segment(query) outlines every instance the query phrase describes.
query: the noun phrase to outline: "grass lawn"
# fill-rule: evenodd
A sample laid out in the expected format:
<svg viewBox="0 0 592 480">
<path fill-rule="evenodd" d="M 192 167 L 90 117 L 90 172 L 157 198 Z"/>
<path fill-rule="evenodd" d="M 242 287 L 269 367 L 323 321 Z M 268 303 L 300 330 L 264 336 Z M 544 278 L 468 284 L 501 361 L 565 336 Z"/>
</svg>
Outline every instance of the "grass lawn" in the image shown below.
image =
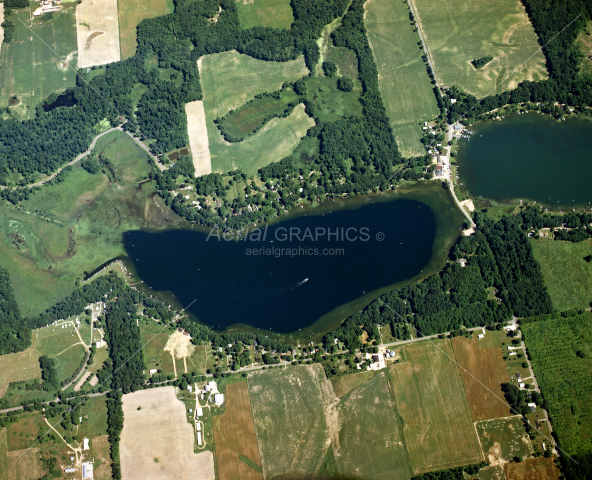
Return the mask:
<svg viewBox="0 0 592 480">
<path fill-rule="evenodd" d="M 421 58 L 423 51 L 418 47 L 419 36 L 413 29 L 409 19 L 409 11 L 404 1 L 372 0 L 365 4 L 366 13 L 365 20 L 369 42 L 372 48 L 379 75 L 379 87 L 397 143 L 402 154 L 409 157 L 425 153 L 425 148 L 421 143 L 423 122 L 431 120 L 438 115 L 439 111 L 425 64 Z"/>
<path fill-rule="evenodd" d="M 294 19 L 292 9 L 289 0 L 258 0 L 254 1 L 240 0 L 236 3 L 240 24 L 243 29 L 248 29 L 257 26 L 270 27 L 284 29 L 289 29 Z"/>
<path fill-rule="evenodd" d="M 106 397 L 102 396 L 98 397 L 92 397 L 87 400 L 85 405 L 81 407 L 80 414 L 83 418 L 83 422 L 79 425 L 77 433 L 78 438 L 90 438 L 101 435 L 107 434 L 107 414 Z"/>
<path fill-rule="evenodd" d="M 238 108 L 250 100 L 258 93 L 270 92 L 279 90 L 284 82 L 297 80 L 308 73 L 302 57 L 288 62 L 264 62 L 233 51 L 205 56 L 200 59 L 200 71 L 204 100 L 208 138 L 213 171 L 222 172 L 240 168 L 249 173 L 254 173 L 261 167 L 290 155 L 308 129 L 314 125 L 314 121 L 305 114 L 303 106 L 299 105 L 288 118 L 273 118 L 258 132 L 242 142 L 231 144 L 225 142 L 213 120 L 225 115 L 230 111 Z"/>
<path fill-rule="evenodd" d="M 529 437 L 526 433 L 520 416 L 511 417 L 482 421 L 475 424 L 479 437 L 483 451 L 491 464 L 497 463 L 501 460 L 506 461 L 511 461 L 516 457 L 523 460 L 532 454 L 532 450 Z"/>
<path fill-rule="evenodd" d="M 16 96 L 21 102 L 10 109 L 23 118 L 32 118 L 35 114 L 35 106 L 53 92 L 59 93 L 75 85 L 76 54 L 77 50 L 75 19 L 75 7 L 65 5 L 61 12 L 54 12 L 37 17 L 33 17 L 30 9 L 16 10 L 12 17 L 15 29 L 13 41 L 9 44 L 3 43 L 0 61 L 0 107 L 7 106 L 10 97 Z M 57 58 L 56 53 L 63 59 Z"/>
<path fill-rule="evenodd" d="M 540 265 L 547 288 L 553 302 L 554 307 L 559 310 L 565 310 L 573 308 L 589 308 L 592 302 L 592 262 L 585 262 L 584 257 L 592 254 L 592 239 L 577 243 L 558 241 L 544 238 L 530 241 L 536 259 Z"/>
<path fill-rule="evenodd" d="M 492 3 L 486 0 L 445 0 L 441 2 L 434 2 L 430 0 L 411 0 L 421 29 L 433 62 L 436 75 L 441 86 L 458 85 L 466 91 L 480 98 L 493 93 L 513 89 L 524 80 L 541 80 L 547 78 L 544 55 L 540 49 L 536 35 L 523 6 L 519 0 L 500 0 Z M 494 56 L 493 60 L 477 71 L 470 62 L 487 56 Z"/>
<path fill-rule="evenodd" d="M 587 312 L 579 316 L 538 321 L 534 323 L 523 323 L 521 327 L 534 371 L 543 396 L 549 404 L 549 415 L 553 420 L 553 428 L 558 436 L 562 448 L 570 455 L 592 453 L 592 439 L 590 435 L 592 428 L 592 315 Z"/>
<path fill-rule="evenodd" d="M 171 335 L 172 331 L 167 328 L 163 329 L 163 325 L 155 322 L 145 325 L 140 325 L 141 343 L 144 345 L 143 354 L 145 362 L 146 370 L 154 369 L 161 370 L 164 375 L 174 375 L 173 359 L 168 351 L 164 352 L 164 348 L 168 339 Z M 177 360 L 178 374 L 184 373 L 183 368 L 182 360 Z"/>
<path fill-rule="evenodd" d="M 91 175 L 78 164 L 61 184 L 45 186 L 34 194 L 17 209 L 9 204 L 0 205 L 0 225 L 7 234 L 0 243 L 0 262 L 9 272 L 22 315 L 27 316 L 39 313 L 71 293 L 78 279 L 110 259 L 125 254 L 122 242 L 123 232 L 147 226 L 158 228 L 177 223 L 178 219 L 168 208 L 161 206 L 153 196 L 153 186 L 150 182 L 138 187 L 137 181 L 144 177 L 149 167 L 145 153 L 125 136 L 118 133 L 104 136 L 99 143 L 104 158 L 112 163 L 116 174 L 109 177 L 102 173 Z"/>
<path fill-rule="evenodd" d="M 312 365 L 269 370 L 250 374 L 248 379 L 249 391 L 264 477 L 271 478 L 278 476 L 289 478 L 307 477 L 313 478 L 320 467 L 326 452 L 326 443 L 328 436 L 328 429 L 323 409 L 331 390 L 331 385 L 325 378 L 324 370 L 318 365 Z"/>
<path fill-rule="evenodd" d="M 137 25 L 144 19 L 157 17 L 172 13 L 173 9 L 167 0 L 152 0 L 148 2 L 137 0 L 118 0 L 119 31 L 120 39 L 121 61 L 131 57 L 135 54 L 137 45 Z"/>
<path fill-rule="evenodd" d="M 413 470 L 415 474 L 478 462 L 482 461 L 482 453 L 474 427 L 458 367 L 454 360 L 454 354 L 449 339 L 445 340 L 420 342 L 404 347 L 404 362 L 389 367 L 395 403 L 405 425 L 404 436 Z"/>
<path fill-rule="evenodd" d="M 403 424 L 395 414 L 385 372 L 381 372 L 353 390 L 346 396 L 340 405 L 340 417 L 343 419 L 339 433 L 339 445 L 336 449 L 336 459 L 338 470 L 344 476 L 354 473 L 361 478 L 381 478 L 386 471 L 394 478 L 401 480 L 411 478 L 412 472 L 403 438 Z"/>
</svg>

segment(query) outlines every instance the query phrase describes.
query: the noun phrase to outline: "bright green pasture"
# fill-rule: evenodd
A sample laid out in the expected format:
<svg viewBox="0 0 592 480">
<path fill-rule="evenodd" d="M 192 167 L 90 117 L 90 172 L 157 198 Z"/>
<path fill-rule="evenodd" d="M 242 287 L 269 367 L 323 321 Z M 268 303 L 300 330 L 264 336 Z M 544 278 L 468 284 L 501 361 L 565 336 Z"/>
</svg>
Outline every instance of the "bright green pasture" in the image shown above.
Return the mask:
<svg viewBox="0 0 592 480">
<path fill-rule="evenodd" d="M 425 149 L 420 140 L 423 134 L 422 128 L 423 122 L 431 120 L 439 114 L 439 110 L 425 64 L 421 57 L 423 53 L 418 44 L 419 40 L 418 34 L 414 32 L 409 17 L 409 11 L 404 1 L 380 0 L 373 0 L 365 4 L 366 13 L 365 20 L 369 42 L 372 48 L 379 75 L 379 87 L 395 138 L 402 154 L 409 157 L 425 153 Z"/>
<path fill-rule="evenodd" d="M 553 302 L 554 307 L 560 310 L 566 310 L 572 308 L 587 308 L 591 306 L 592 298 L 592 262 L 587 262 L 584 258 L 592 254 L 592 241 L 588 240 L 576 243 L 563 241 L 557 241 L 545 238 L 530 241 L 536 259 L 540 265 L 547 288 Z"/>
<path fill-rule="evenodd" d="M 284 29 L 289 29 L 294 19 L 292 9 L 289 0 L 239 0 L 236 5 L 238 10 L 239 20 L 242 28 L 247 29 L 257 26 L 270 27 Z"/>
</svg>

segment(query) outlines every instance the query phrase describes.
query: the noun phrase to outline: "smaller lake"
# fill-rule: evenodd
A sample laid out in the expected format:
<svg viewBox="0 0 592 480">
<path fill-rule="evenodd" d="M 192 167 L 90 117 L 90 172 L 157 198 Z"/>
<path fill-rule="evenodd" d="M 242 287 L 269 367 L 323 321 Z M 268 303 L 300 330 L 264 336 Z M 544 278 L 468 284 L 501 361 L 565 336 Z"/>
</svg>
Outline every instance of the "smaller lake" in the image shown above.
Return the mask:
<svg viewBox="0 0 592 480">
<path fill-rule="evenodd" d="M 71 94 L 63 94 L 58 96 L 56 100 L 53 103 L 44 105 L 43 106 L 44 111 L 47 112 L 51 111 L 56 108 L 61 107 L 70 107 L 75 106 L 76 102 L 74 98 Z"/>
<path fill-rule="evenodd" d="M 476 124 L 468 129 L 474 133 L 469 140 L 461 139 L 458 158 L 460 180 L 472 196 L 492 200 L 501 203 L 517 203 L 529 200 L 538 202 L 553 209 L 592 206 L 592 121 L 574 118 L 559 122 L 548 116 L 532 113 L 507 117 L 501 121 L 492 120 Z"/>
</svg>

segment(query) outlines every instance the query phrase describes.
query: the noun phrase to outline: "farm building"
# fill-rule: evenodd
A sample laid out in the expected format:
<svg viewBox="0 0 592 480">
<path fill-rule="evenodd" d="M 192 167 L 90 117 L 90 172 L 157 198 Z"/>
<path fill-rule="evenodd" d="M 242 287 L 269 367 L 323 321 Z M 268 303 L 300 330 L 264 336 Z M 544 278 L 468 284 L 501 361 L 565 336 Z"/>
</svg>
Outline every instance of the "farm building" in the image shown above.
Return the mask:
<svg viewBox="0 0 592 480">
<path fill-rule="evenodd" d="M 198 431 L 197 434 L 197 441 L 198 445 L 202 445 L 202 436 L 200 431 Z"/>
<path fill-rule="evenodd" d="M 82 479 L 85 480 L 92 480 L 93 478 L 93 465 L 91 462 L 87 462 L 82 464 Z"/>
<path fill-rule="evenodd" d="M 484 334 L 478 334 L 478 338 L 480 339 L 484 338 Z"/>
<path fill-rule="evenodd" d="M 196 417 L 200 417 L 203 416 L 203 408 L 199 407 L 197 408 L 196 409 Z"/>
<path fill-rule="evenodd" d="M 150 369 L 149 371 L 150 375 L 152 375 L 156 373 L 157 373 L 157 369 Z"/>
<path fill-rule="evenodd" d="M 222 405 L 224 402 L 224 395 L 222 394 L 216 394 L 214 397 L 214 403 L 217 405 Z"/>
<path fill-rule="evenodd" d="M 75 468 L 69 467 L 64 470 L 64 473 L 68 474 L 69 473 L 73 473 L 75 472 Z"/>
<path fill-rule="evenodd" d="M 84 438 L 83 441 L 83 450 L 89 450 L 89 440 L 88 438 Z"/>
<path fill-rule="evenodd" d="M 197 423 L 196 425 L 196 429 L 197 431 L 201 431 L 201 423 Z"/>
</svg>

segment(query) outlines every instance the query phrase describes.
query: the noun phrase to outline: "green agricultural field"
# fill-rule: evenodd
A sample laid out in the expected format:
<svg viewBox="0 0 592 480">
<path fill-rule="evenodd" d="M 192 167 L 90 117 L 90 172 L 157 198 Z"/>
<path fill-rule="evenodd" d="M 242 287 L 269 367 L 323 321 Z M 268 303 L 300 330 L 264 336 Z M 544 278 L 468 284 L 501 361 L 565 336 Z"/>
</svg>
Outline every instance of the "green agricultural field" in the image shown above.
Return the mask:
<svg viewBox="0 0 592 480">
<path fill-rule="evenodd" d="M 258 26 L 269 27 L 284 29 L 289 29 L 294 19 L 292 9 L 289 0 L 237 0 L 237 6 L 239 20 L 242 28 L 246 29 Z"/>
<path fill-rule="evenodd" d="M 75 21 L 75 7 L 65 4 L 62 12 L 55 12 L 32 18 L 31 9 L 19 10 L 13 15 L 13 22 L 15 27 L 14 38 L 10 44 L 2 43 L 2 54 L 0 60 L 0 108 L 9 105 L 9 99 L 16 96 L 18 103 L 10 108 L 22 118 L 32 118 L 35 114 L 35 107 L 50 94 L 62 92 L 75 84 L 75 78 L 77 45 Z M 10 104 L 17 103 L 11 100 Z"/>
<path fill-rule="evenodd" d="M 336 449 L 336 459 L 338 470 L 344 476 L 354 473 L 361 478 L 380 478 L 388 471 L 390 476 L 399 480 L 411 479 L 412 472 L 403 438 L 403 424 L 395 412 L 386 379 L 386 372 L 381 372 L 353 390 L 346 396 L 340 405 L 341 428 L 339 432 L 339 445 Z"/>
<path fill-rule="evenodd" d="M 537 380 L 544 398 L 549 405 L 549 414 L 553 422 L 553 429 L 557 433 L 561 448 L 571 455 L 592 453 L 592 438 L 589 434 L 592 430 L 592 315 L 588 312 L 577 316 L 563 318 L 557 314 L 552 318 L 531 323 L 524 321 L 521 328 Z"/>
<path fill-rule="evenodd" d="M 419 25 L 424 35 L 440 86 L 458 85 L 466 91 L 480 98 L 496 92 L 511 90 L 524 80 L 538 80 L 547 78 L 544 55 L 540 49 L 536 35 L 523 6 L 519 0 L 501 0 L 494 2 L 483 0 L 472 1 L 466 0 L 445 0 L 441 2 L 434 2 L 430 0 L 410 0 L 413 4 Z M 493 55 L 493 60 L 481 69 L 476 70 L 470 61 Z"/>
<path fill-rule="evenodd" d="M 585 262 L 584 257 L 592 254 L 592 240 L 588 240 L 578 243 L 559 241 L 544 238 L 530 241 L 536 259 L 540 265 L 547 288 L 553 302 L 554 307 L 561 311 L 573 308 L 589 308 L 592 301 L 592 262 Z"/>
<path fill-rule="evenodd" d="M 101 173 L 89 174 L 78 163 L 62 183 L 45 186 L 21 204 L 23 209 L 0 205 L 0 224 L 7 234 L 0 243 L 0 263 L 9 271 L 14 290 L 23 316 L 33 315 L 44 310 L 69 294 L 75 287 L 75 282 L 104 262 L 125 253 L 121 240 L 124 231 L 152 225 L 153 229 L 175 224 L 180 220 L 154 196 L 153 183 L 137 184 L 149 169 L 146 154 L 118 132 L 102 137 L 100 146 L 109 144 L 103 155 L 114 166 L 117 178 Z M 118 138 L 114 144 L 109 143 L 113 138 Z"/>
<path fill-rule="evenodd" d="M 425 153 L 425 149 L 420 140 L 423 135 L 422 126 L 424 121 L 430 121 L 440 113 L 424 61 L 420 58 L 424 52 L 418 48 L 419 38 L 410 23 L 408 8 L 403 1 L 379 0 L 371 0 L 365 4 L 366 13 L 365 20 L 368 37 L 374 56 L 379 75 L 379 87 L 397 143 L 402 154 L 409 157 Z"/>
<path fill-rule="evenodd" d="M 135 54 L 137 45 L 137 25 L 144 19 L 152 18 L 165 15 L 172 12 L 174 8 L 172 0 L 152 0 L 148 2 L 137 0 L 118 0 L 119 31 L 120 41 L 121 59 L 124 60 L 131 57 Z"/>
<path fill-rule="evenodd" d="M 308 129 L 314 125 L 314 121 L 305 114 L 304 107 L 299 104 L 288 118 L 275 118 L 270 121 L 258 132 L 242 142 L 230 144 L 224 140 L 213 120 L 222 116 L 248 102 L 257 94 L 279 90 L 284 82 L 297 80 L 308 73 L 302 57 L 289 62 L 266 62 L 233 52 L 226 52 L 202 57 L 199 61 L 209 146 L 213 171 L 220 172 L 241 168 L 248 173 L 254 173 L 261 167 L 290 155 Z"/>
<path fill-rule="evenodd" d="M 592 21 L 589 21 L 585 28 L 581 31 L 576 40 L 576 44 L 579 48 L 584 57 L 583 56 L 582 63 L 582 72 L 589 75 L 592 74 Z"/>
<path fill-rule="evenodd" d="M 391 384 L 396 406 L 404 424 L 404 436 L 413 470 L 415 474 L 479 462 L 483 459 L 479 443 L 473 424 L 461 377 L 454 356 L 450 340 L 445 340 L 420 342 L 403 348 L 403 357 L 405 361 L 390 367 Z"/>
<path fill-rule="evenodd" d="M 320 365 L 310 365 L 253 373 L 249 375 L 248 382 L 256 435 L 261 457 L 264 478 L 273 478 L 277 476 L 314 478 L 321 465 L 326 452 L 329 434 L 325 417 L 324 406 L 330 399 L 331 386 L 325 377 L 324 371 Z"/>
<path fill-rule="evenodd" d="M 511 461 L 516 457 L 524 459 L 532 454 L 532 450 L 529 437 L 526 433 L 520 416 L 511 417 L 481 421 L 476 423 L 475 425 L 481 444 L 484 453 L 490 464 L 497 464 L 500 460 L 507 461 Z"/>
</svg>

